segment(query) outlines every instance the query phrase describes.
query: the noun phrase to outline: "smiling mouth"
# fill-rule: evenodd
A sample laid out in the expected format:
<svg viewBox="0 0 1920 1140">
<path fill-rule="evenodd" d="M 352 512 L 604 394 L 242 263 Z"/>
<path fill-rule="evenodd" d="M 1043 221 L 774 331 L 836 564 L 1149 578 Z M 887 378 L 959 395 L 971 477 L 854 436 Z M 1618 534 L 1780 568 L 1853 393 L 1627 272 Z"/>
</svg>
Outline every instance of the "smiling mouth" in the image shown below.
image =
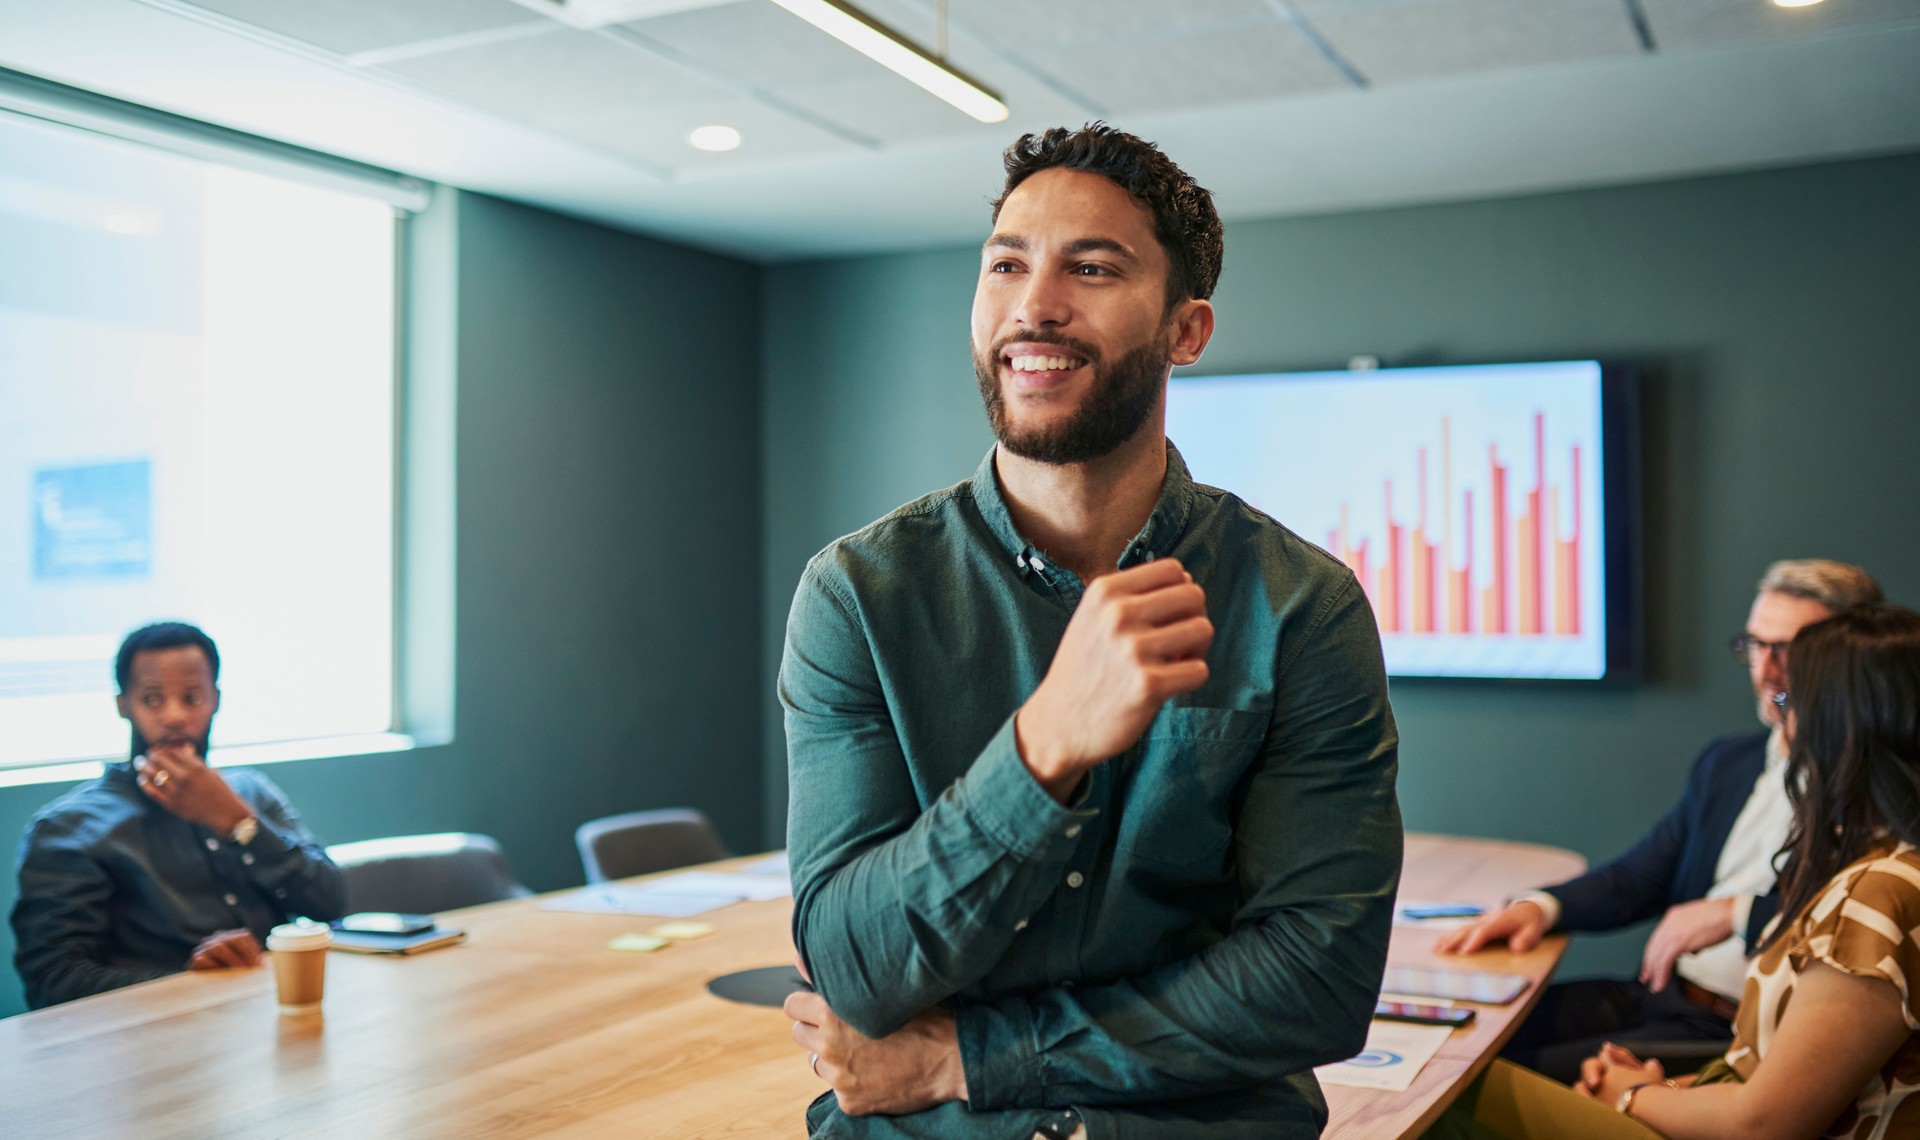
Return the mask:
<svg viewBox="0 0 1920 1140">
<path fill-rule="evenodd" d="M 1012 371 L 1035 373 L 1061 371 L 1070 371 L 1078 368 L 1086 362 L 1076 357 L 1039 355 L 1020 355 L 1007 357 L 1007 365 Z"/>
</svg>

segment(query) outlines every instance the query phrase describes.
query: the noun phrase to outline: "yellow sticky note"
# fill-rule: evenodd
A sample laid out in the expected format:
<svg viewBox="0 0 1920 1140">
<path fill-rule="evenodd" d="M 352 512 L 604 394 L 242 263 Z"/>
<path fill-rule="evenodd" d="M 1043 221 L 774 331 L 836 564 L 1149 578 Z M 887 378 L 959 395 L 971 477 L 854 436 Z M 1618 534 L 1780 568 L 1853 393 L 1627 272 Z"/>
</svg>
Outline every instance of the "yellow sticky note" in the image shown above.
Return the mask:
<svg viewBox="0 0 1920 1140">
<path fill-rule="evenodd" d="M 714 932 L 714 927 L 707 923 L 692 921 L 673 921 L 656 927 L 650 932 L 654 937 L 674 941 L 694 939 L 709 935 Z"/>
<path fill-rule="evenodd" d="M 643 934 L 629 933 L 615 938 L 609 944 L 609 949 L 620 951 L 654 952 L 670 944 L 668 939 Z"/>
</svg>

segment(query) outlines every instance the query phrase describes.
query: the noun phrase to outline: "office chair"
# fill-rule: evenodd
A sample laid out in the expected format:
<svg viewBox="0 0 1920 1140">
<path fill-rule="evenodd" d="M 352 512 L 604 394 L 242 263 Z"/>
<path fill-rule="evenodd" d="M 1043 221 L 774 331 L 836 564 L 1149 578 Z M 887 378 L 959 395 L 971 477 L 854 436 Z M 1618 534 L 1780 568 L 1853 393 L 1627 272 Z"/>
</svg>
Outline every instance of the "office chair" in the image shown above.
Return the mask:
<svg viewBox="0 0 1920 1140">
<path fill-rule="evenodd" d="M 575 838 L 589 884 L 720 859 L 731 855 L 703 813 L 693 809 L 677 808 L 629 813 L 590 821 L 577 828 Z"/>
<path fill-rule="evenodd" d="M 532 894 L 514 878 L 498 842 L 489 836 L 468 832 L 381 838 L 329 846 L 328 855 L 346 876 L 348 911 L 386 911 L 427 914 Z"/>
</svg>

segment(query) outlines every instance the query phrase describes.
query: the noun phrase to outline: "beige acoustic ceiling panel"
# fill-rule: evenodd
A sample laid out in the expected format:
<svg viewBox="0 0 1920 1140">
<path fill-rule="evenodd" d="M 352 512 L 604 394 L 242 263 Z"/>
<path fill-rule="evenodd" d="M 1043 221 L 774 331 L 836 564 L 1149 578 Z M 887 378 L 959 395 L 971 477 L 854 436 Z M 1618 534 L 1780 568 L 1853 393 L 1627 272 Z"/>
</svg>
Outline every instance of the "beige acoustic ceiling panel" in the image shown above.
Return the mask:
<svg viewBox="0 0 1920 1140">
<path fill-rule="evenodd" d="M 1457 75 L 1636 54 L 1645 50 L 1625 0 L 1294 0 L 1295 9 L 1371 86 Z"/>
<path fill-rule="evenodd" d="M 1754 0 L 1640 0 L 1659 51 L 1729 46 L 1768 40 L 1847 31 L 1866 31 L 1898 24 L 1920 24 L 1920 0 L 1831 0 L 1805 8 L 1786 9 Z M 1920 60 L 1914 61 L 1915 74 L 1920 74 Z"/>
</svg>

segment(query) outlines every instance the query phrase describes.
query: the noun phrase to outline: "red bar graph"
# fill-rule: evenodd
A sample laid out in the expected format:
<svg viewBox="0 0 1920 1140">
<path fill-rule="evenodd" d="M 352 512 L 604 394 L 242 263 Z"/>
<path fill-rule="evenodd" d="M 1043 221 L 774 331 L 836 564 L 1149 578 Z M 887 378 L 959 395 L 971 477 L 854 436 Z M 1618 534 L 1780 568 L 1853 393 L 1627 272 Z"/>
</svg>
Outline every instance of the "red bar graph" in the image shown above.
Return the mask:
<svg viewBox="0 0 1920 1140">
<path fill-rule="evenodd" d="M 1518 495 L 1518 515 L 1509 506 L 1514 463 L 1502 457 L 1497 443 L 1487 444 L 1483 512 L 1487 540 L 1486 567 L 1475 567 L 1476 499 L 1471 485 L 1455 493 L 1452 460 L 1452 423 L 1450 417 L 1440 419 L 1438 531 L 1434 531 L 1427 447 L 1414 449 L 1415 494 L 1410 526 L 1398 512 L 1393 479 L 1383 479 L 1384 534 L 1354 534 L 1348 509 L 1342 505 L 1338 527 L 1328 532 L 1328 548 L 1349 565 L 1370 597 L 1383 635 L 1498 634 L 1524 637 L 1577 636 L 1582 632 L 1582 489 L 1580 445 L 1569 446 L 1570 487 L 1549 483 L 1546 415 L 1537 411 L 1532 418 L 1532 485 Z"/>
</svg>

